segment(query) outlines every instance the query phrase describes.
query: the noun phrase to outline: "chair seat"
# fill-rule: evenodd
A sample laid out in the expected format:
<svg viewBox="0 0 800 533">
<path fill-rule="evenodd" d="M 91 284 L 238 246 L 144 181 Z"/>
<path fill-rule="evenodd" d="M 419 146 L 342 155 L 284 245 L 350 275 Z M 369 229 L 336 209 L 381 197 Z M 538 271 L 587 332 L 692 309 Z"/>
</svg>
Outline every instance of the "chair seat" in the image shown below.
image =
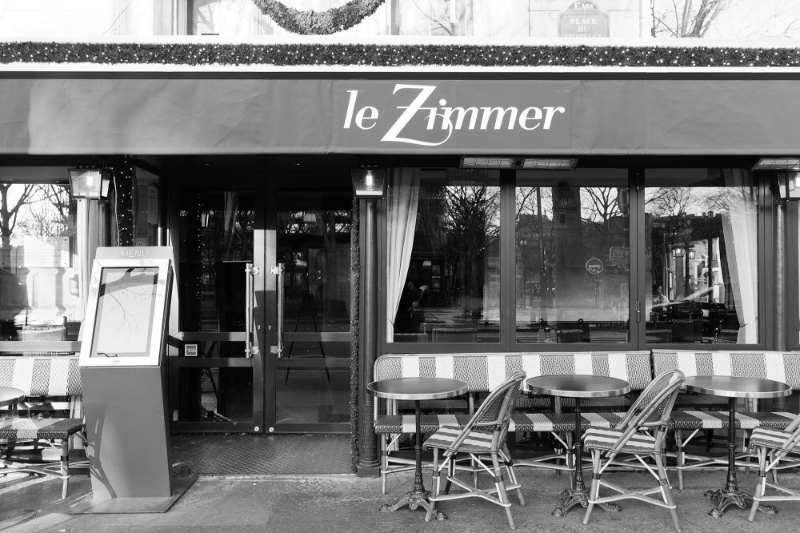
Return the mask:
<svg viewBox="0 0 800 533">
<path fill-rule="evenodd" d="M 540 410 L 545 409 L 551 409 L 551 397 L 547 396 L 534 396 L 520 395 L 515 398 L 515 407 L 517 410 L 530 409 Z"/>
<path fill-rule="evenodd" d="M 508 431 L 525 432 L 550 432 L 575 431 L 575 413 L 513 413 Z M 607 428 L 614 427 L 624 415 L 624 413 L 581 413 L 582 428 L 595 427 Z"/>
<path fill-rule="evenodd" d="M 672 411 L 671 416 L 670 428 L 681 430 L 710 429 L 718 429 L 729 428 L 729 416 L 728 411 Z M 775 429 L 781 429 L 787 427 L 794 419 L 796 415 L 786 412 L 736 412 L 736 428 L 743 429 L 753 429 L 761 427 L 767 427 Z"/>
<path fill-rule="evenodd" d="M 769 428 L 757 428 L 752 433 L 750 439 L 750 444 L 751 448 L 760 447 L 764 447 L 770 449 L 777 449 L 781 447 L 792 434 L 792 433 Z M 797 452 L 800 451 L 800 444 L 796 444 L 791 451 Z"/>
<path fill-rule="evenodd" d="M 591 428 L 586 431 L 584 443 L 585 447 L 590 449 L 611 450 L 618 441 L 624 432 L 619 430 L 611 429 Z M 646 453 L 651 453 L 655 451 L 655 438 L 647 434 L 641 433 L 635 433 L 631 437 L 625 444 L 620 451 L 624 453 L 633 453 L 637 454 Z"/>
<path fill-rule="evenodd" d="M 374 425 L 376 434 L 411 433 L 416 433 L 416 426 L 415 415 L 404 414 L 406 415 L 386 415 L 378 416 Z M 469 421 L 472 415 L 466 414 L 428 414 L 420 416 L 422 433 L 432 433 L 446 426 L 459 428 L 464 427 Z"/>
<path fill-rule="evenodd" d="M 455 399 L 431 400 L 424 400 L 420 401 L 420 407 L 421 411 L 458 410 L 467 411 L 469 406 L 467 399 L 453 398 Z M 397 402 L 398 409 L 400 410 L 413 412 L 415 408 L 414 401 L 402 400 Z"/>
<path fill-rule="evenodd" d="M 700 394 L 679 394 L 676 400 L 675 406 L 676 408 L 690 406 L 690 407 L 697 406 L 728 406 L 730 398 L 721 396 Z"/>
<path fill-rule="evenodd" d="M 490 453 L 492 450 L 492 432 L 481 431 L 473 430 L 468 433 L 466 439 L 458 446 L 458 452 L 471 453 Z M 434 448 L 450 448 L 462 431 L 461 429 L 452 427 L 443 427 L 432 435 L 424 442 L 423 447 L 427 449 Z"/>
<path fill-rule="evenodd" d="M 66 439 L 71 435 L 79 431 L 83 426 L 83 421 L 79 419 L 50 418 L 48 419 L 26 418 L 7 418 L 0 420 L 0 439 Z"/>
</svg>

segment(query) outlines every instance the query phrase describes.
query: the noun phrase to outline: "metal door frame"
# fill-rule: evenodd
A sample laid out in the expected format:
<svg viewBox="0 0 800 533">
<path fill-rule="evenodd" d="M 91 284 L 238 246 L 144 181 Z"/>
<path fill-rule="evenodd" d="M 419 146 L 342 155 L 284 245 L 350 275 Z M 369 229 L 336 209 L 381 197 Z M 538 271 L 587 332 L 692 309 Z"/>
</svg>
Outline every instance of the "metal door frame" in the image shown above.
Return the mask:
<svg viewBox="0 0 800 533">
<path fill-rule="evenodd" d="M 265 340 L 266 325 L 269 315 L 265 295 L 270 289 L 264 286 L 271 284 L 274 291 L 274 282 L 268 272 L 269 263 L 265 263 L 267 241 L 270 234 L 274 236 L 274 220 L 271 233 L 266 226 L 267 213 L 269 209 L 263 177 L 239 177 L 217 176 L 212 177 L 173 178 L 169 180 L 169 208 L 167 225 L 175 256 L 174 263 L 179 266 L 179 220 L 180 212 L 177 201 L 181 188 L 230 188 L 234 190 L 252 190 L 255 203 L 255 221 L 253 240 L 253 264 L 255 268 L 252 280 L 255 296 L 252 317 L 252 344 L 255 349 L 251 358 L 207 358 L 183 356 L 185 343 L 195 341 L 246 341 L 246 332 L 178 332 L 179 323 L 178 316 L 180 302 L 177 296 L 179 283 L 177 266 L 173 295 L 179 304 L 171 306 L 173 313 L 170 320 L 170 356 L 168 360 L 170 391 L 170 400 L 178 400 L 178 373 L 180 368 L 253 368 L 253 423 L 237 422 L 187 422 L 171 421 L 172 431 L 235 432 L 263 433 L 265 428 L 265 414 L 267 410 L 265 403 L 265 360 L 269 359 L 263 347 L 268 346 L 269 339 Z"/>
</svg>

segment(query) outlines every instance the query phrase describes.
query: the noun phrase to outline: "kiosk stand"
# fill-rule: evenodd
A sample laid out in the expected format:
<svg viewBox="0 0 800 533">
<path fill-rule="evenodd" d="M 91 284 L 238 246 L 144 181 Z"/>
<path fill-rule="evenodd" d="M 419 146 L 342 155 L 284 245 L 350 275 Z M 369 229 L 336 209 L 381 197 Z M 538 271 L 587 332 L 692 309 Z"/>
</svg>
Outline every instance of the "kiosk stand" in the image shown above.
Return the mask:
<svg viewBox="0 0 800 533">
<path fill-rule="evenodd" d="M 179 477 L 172 472 L 167 407 L 167 381 L 165 352 L 172 278 L 172 249 L 168 247 L 137 247 L 133 248 L 98 248 L 93 267 L 80 359 L 80 364 L 87 437 L 87 447 L 93 496 L 72 508 L 71 513 L 150 513 L 167 511 L 197 479 L 196 474 Z"/>
</svg>

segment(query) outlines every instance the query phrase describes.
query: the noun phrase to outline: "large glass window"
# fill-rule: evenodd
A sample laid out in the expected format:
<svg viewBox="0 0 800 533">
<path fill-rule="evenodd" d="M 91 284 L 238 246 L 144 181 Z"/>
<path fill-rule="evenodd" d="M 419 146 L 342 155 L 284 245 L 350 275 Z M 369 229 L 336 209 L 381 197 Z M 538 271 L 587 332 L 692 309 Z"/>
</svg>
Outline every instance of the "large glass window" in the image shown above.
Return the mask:
<svg viewBox="0 0 800 533">
<path fill-rule="evenodd" d="M 653 288 L 645 294 L 647 343 L 708 343 L 753 344 L 758 342 L 758 191 L 751 172 L 739 168 L 703 169 L 650 169 L 645 174 L 645 260 L 646 288 Z"/>
<path fill-rule="evenodd" d="M 629 202 L 627 170 L 603 169 L 588 169 L 572 172 L 518 172 L 515 193 L 516 234 L 515 245 L 516 343 L 627 343 L 629 336 L 630 255 L 629 250 Z"/>
<path fill-rule="evenodd" d="M 439 172 L 423 172 L 417 169 L 403 168 L 392 171 L 387 204 L 387 338 L 394 342 L 451 343 L 499 342 L 500 304 L 500 198 L 499 173 L 495 171 L 450 169 Z"/>
</svg>

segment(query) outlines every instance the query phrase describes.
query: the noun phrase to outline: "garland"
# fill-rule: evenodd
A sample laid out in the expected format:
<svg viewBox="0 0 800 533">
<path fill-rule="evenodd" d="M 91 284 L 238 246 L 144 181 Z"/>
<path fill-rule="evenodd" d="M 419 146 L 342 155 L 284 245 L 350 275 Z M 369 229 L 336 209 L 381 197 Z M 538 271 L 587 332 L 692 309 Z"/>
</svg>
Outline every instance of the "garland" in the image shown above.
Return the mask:
<svg viewBox="0 0 800 533">
<path fill-rule="evenodd" d="M 677 67 L 800 67 L 800 48 L 688 47 L 647 46 L 643 47 L 569 45 L 549 46 L 434 45 L 322 44 L 277 44 L 273 45 L 192 43 L 188 44 L 88 43 L 0 42 L 0 64 L 31 63 L 87 63 L 97 65 L 147 65 L 214 66 L 265 65 L 282 67 L 351 66 L 393 67 L 422 66 L 477 67 L 644 67 L 654 68 Z"/>
<path fill-rule="evenodd" d="M 376 11 L 386 0 L 352 0 L 343 6 L 330 9 L 324 12 L 306 11 L 300 11 L 286 6 L 276 0 L 253 0 L 255 4 L 264 14 L 269 16 L 274 22 L 284 29 L 291 32 L 304 35 L 328 35 L 354 27 Z"/>
</svg>

